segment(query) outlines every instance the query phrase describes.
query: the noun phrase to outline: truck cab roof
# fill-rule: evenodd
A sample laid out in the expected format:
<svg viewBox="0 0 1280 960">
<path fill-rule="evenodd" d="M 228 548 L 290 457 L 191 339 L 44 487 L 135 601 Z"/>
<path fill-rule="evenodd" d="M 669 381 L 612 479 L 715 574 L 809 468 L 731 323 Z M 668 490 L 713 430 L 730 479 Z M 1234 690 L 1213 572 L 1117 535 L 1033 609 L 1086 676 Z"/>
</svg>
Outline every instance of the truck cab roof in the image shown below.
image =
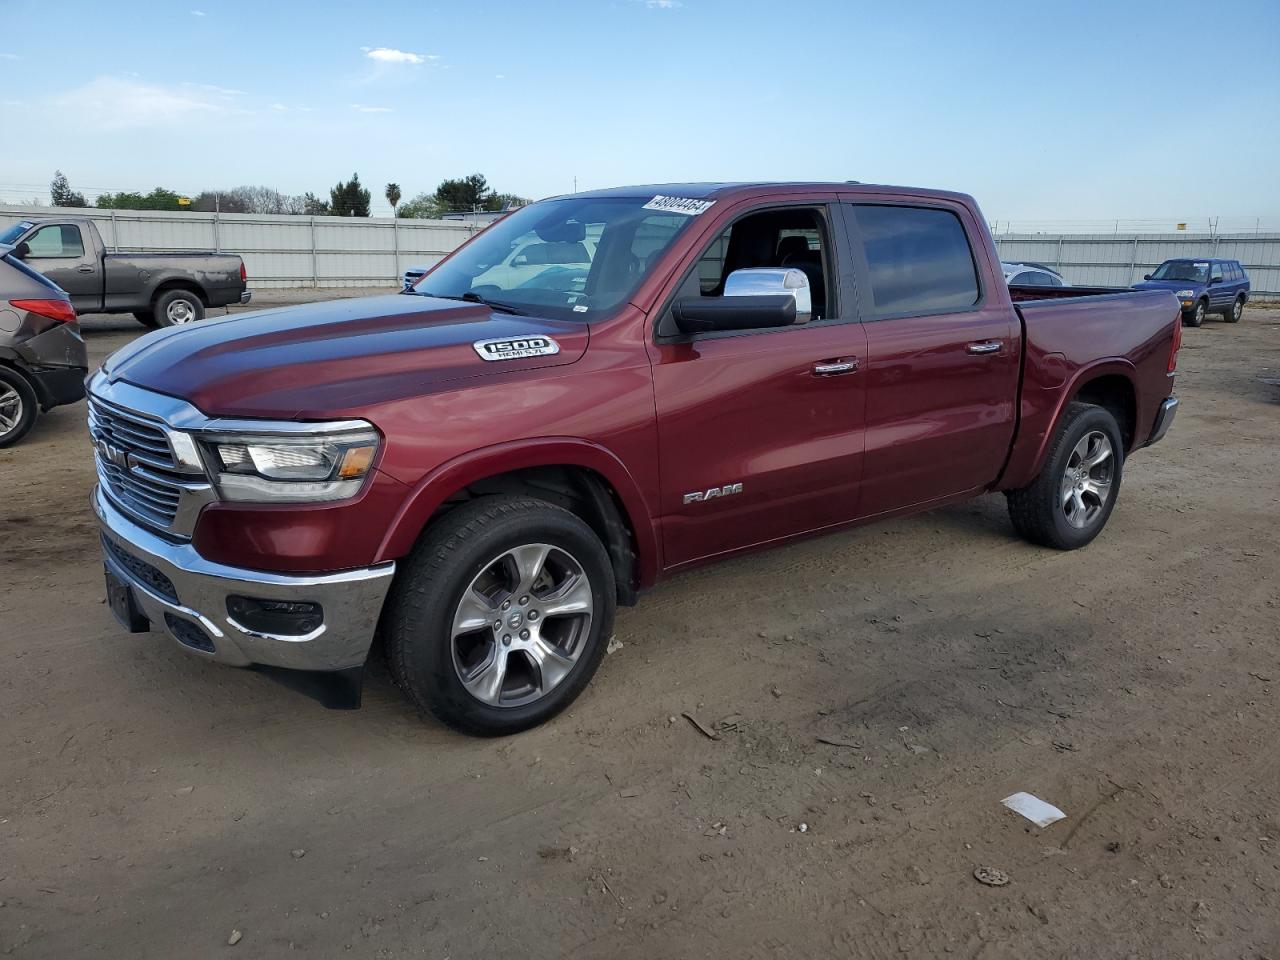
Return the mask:
<svg viewBox="0 0 1280 960">
<path fill-rule="evenodd" d="M 792 194 L 806 195 L 828 193 L 907 196 L 916 196 L 928 200 L 949 199 L 974 206 L 972 198 L 965 194 L 933 189 L 917 188 L 843 181 L 832 182 L 812 181 L 779 182 L 759 181 L 755 182 L 697 182 L 644 184 L 581 192 L 566 196 L 589 197 L 621 197 L 632 198 L 652 196 L 675 197 L 699 200 L 726 201 Z"/>
</svg>

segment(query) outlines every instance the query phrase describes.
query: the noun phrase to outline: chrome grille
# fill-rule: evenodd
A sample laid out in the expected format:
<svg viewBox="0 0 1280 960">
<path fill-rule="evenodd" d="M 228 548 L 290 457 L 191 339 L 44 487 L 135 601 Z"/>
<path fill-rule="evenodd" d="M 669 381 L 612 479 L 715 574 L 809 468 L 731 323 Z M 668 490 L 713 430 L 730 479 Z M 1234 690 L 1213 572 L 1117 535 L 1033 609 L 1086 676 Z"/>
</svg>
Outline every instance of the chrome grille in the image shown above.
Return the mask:
<svg viewBox="0 0 1280 960">
<path fill-rule="evenodd" d="M 140 415 L 92 397 L 89 401 L 89 428 L 93 440 L 99 477 L 111 498 L 142 519 L 164 528 L 171 527 L 177 514 L 184 486 L 193 478 L 178 468 L 163 426 Z"/>
</svg>

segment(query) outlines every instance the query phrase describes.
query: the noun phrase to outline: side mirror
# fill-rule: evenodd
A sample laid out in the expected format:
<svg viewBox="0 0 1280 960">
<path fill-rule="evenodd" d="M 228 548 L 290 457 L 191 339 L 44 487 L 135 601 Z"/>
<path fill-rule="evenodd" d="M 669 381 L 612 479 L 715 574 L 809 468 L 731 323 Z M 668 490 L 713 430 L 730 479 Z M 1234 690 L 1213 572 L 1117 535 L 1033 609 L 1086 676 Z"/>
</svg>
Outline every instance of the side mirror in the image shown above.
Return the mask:
<svg viewBox="0 0 1280 960">
<path fill-rule="evenodd" d="M 1211 277 L 1209 281 L 1210 285 L 1223 283 L 1223 277 Z"/>
<path fill-rule="evenodd" d="M 1149 280 L 1153 279 L 1151 274 L 1147 274 L 1142 278 L 1145 280 Z"/>
<path fill-rule="evenodd" d="M 725 283 L 724 294 L 720 297 L 684 297 L 673 305 L 673 316 L 680 331 L 686 334 L 779 327 L 808 322 L 812 315 L 811 293 L 807 276 L 800 270 L 792 268 L 755 268 L 737 270 L 730 274 Z"/>
<path fill-rule="evenodd" d="M 29 245 L 26 241 L 22 241 L 15 245 L 12 252 L 14 256 L 21 260 L 25 260 L 30 254 L 30 249 Z"/>
</svg>

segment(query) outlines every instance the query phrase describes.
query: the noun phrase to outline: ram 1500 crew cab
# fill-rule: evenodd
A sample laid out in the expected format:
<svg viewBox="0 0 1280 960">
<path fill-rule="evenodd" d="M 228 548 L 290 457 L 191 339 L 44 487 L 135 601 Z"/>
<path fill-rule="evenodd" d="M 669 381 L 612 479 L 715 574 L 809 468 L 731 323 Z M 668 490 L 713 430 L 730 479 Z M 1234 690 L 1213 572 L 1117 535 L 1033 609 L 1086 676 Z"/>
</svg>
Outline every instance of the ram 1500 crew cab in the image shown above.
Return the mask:
<svg viewBox="0 0 1280 960">
<path fill-rule="evenodd" d="M 246 271 L 240 255 L 211 252 L 107 253 L 96 224 L 85 216 L 56 219 L 24 220 L 13 224 L 0 234 L 0 243 L 13 244 L 15 255 L 66 291 L 78 313 L 131 313 L 146 326 L 174 326 L 202 319 L 206 308 L 249 302 L 252 294 L 246 290 Z"/>
<path fill-rule="evenodd" d="M 428 271 L 407 294 L 297 306 L 149 334 L 113 355 L 88 385 L 99 481 L 95 494 L 112 608 L 129 630 L 157 629 L 197 656 L 224 663 L 338 672 L 355 681 L 378 633 L 396 679 L 416 705 L 463 730 L 500 734 L 536 724 L 572 702 L 599 666 L 616 612 L 667 573 L 753 549 L 1002 491 L 1015 529 L 1036 544 L 1068 550 L 1090 543 L 1116 507 L 1126 458 L 1165 435 L 1178 404 L 1172 393 L 1181 311 L 1171 291 L 1074 295 L 1072 288 L 1008 288 L 984 220 L 971 197 L 947 192 L 835 183 L 631 187 L 551 199 L 514 212 Z M 517 250 L 543 270 L 497 270 Z"/>
</svg>

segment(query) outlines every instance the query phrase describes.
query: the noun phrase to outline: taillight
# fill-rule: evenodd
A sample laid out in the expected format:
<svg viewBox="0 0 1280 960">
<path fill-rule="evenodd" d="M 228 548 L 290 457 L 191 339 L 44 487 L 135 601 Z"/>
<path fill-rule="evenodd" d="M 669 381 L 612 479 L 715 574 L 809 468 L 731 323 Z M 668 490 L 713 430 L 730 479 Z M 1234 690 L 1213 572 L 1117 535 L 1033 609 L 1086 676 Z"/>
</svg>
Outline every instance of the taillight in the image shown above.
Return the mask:
<svg viewBox="0 0 1280 960">
<path fill-rule="evenodd" d="M 29 312 L 61 322 L 74 322 L 77 318 L 74 307 L 68 301 L 56 299 L 17 299 L 9 301 L 10 305 L 17 309 Z"/>
<path fill-rule="evenodd" d="M 1182 339 L 1182 327 L 1181 312 L 1174 320 L 1174 331 L 1171 348 L 1168 360 L 1167 372 L 1171 375 L 1176 371 L 1177 355 L 1181 345 Z"/>
<path fill-rule="evenodd" d="M 240 278 L 242 282 L 247 282 L 247 272 L 243 260 L 240 265 Z"/>
</svg>

